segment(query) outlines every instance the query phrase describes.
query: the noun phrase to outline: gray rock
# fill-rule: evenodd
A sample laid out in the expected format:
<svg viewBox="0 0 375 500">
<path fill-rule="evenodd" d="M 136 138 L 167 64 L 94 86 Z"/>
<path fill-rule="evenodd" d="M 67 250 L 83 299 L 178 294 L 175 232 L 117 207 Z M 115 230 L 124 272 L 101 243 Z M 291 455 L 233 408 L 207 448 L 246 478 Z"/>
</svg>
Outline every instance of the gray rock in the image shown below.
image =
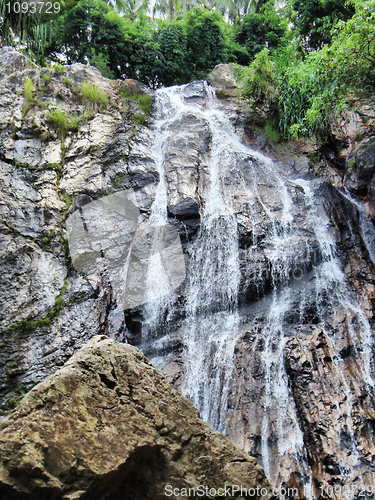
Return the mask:
<svg viewBox="0 0 375 500">
<path fill-rule="evenodd" d="M 5 76 L 10 74 L 16 71 L 21 71 L 27 68 L 36 67 L 30 60 L 19 52 L 14 49 L 15 48 L 5 46 L 5 47 L 0 48 L 0 71 L 1 75 Z"/>
<path fill-rule="evenodd" d="M 368 188 L 375 183 L 375 137 L 372 137 L 362 143 L 348 155 L 347 162 L 351 169 L 351 175 L 355 184 L 353 185 L 349 185 L 354 191 L 365 196 L 368 192 Z M 371 202 L 375 204 L 375 198 L 371 198 Z"/>
<path fill-rule="evenodd" d="M 2 285 L 0 295 L 0 328 L 5 329 L 22 320 L 30 320 L 48 313 L 53 308 L 55 299 L 59 294 L 66 276 L 66 270 L 60 259 L 55 257 L 51 253 L 43 251 L 35 242 L 20 235 L 0 233 L 1 246 L 0 251 L 0 258 L 2 273 Z"/>
<path fill-rule="evenodd" d="M 116 306 L 112 290 L 104 269 L 100 266 L 95 269 L 97 274 L 86 277 L 80 276 L 70 265 L 64 240 L 68 236 L 64 220 L 77 208 L 82 208 L 86 203 L 106 194 L 133 187 L 139 189 L 134 194 L 138 206 L 145 211 L 149 210 L 158 178 L 154 160 L 149 149 L 150 132 L 137 130 L 130 118 L 123 120 L 122 100 L 118 93 L 122 84 L 104 79 L 96 69 L 79 64 L 68 67 L 60 74 L 52 73 L 47 86 L 41 75 L 47 71 L 28 63 L 25 57 L 12 48 L 1 48 L 0 53 L 1 78 L 0 83 L 0 224 L 2 285 L 0 293 L 1 359 L 3 366 L 0 377 L 2 386 L 0 401 L 9 408 L 10 401 L 61 366 L 82 344 L 96 334 L 110 332 L 109 315 Z M 63 145 L 60 136 L 51 126 L 47 110 L 58 108 L 77 117 L 91 106 L 80 97 L 80 85 L 85 81 L 97 85 L 109 95 L 111 106 L 101 110 L 91 110 L 89 117 L 80 122 L 80 131 L 68 134 Z M 34 93 L 47 109 L 43 109 L 37 102 L 27 103 L 23 95 L 25 77 L 30 77 L 34 87 Z M 57 310 L 54 303 L 63 290 Z M 134 88 L 134 81 L 123 84 Z M 43 82 L 43 93 L 39 88 Z M 118 333 L 111 330 L 114 337 Z"/>
<path fill-rule="evenodd" d="M 233 73 L 233 66 L 230 64 L 218 64 L 211 73 L 207 76 L 207 81 L 215 90 L 219 98 L 220 97 L 239 96 L 240 84 L 236 80 Z"/>
</svg>

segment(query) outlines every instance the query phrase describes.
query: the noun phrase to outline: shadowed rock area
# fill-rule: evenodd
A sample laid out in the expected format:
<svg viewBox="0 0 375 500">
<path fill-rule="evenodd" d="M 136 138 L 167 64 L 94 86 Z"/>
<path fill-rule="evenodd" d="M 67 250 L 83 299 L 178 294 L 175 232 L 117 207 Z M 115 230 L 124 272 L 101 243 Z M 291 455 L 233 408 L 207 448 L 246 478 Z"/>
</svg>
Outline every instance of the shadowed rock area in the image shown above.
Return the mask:
<svg viewBox="0 0 375 500">
<path fill-rule="evenodd" d="M 109 499 L 165 499 L 165 485 L 175 488 L 196 488 L 200 485 L 218 490 L 226 485 L 241 485 L 245 488 L 268 488 L 269 492 L 266 496 L 256 495 L 250 498 L 275 499 L 263 471 L 256 461 L 238 448 L 220 434 L 212 431 L 199 417 L 198 411 L 188 400 L 181 396 L 135 347 L 118 343 L 104 336 L 96 336 L 70 359 L 60 370 L 30 391 L 16 410 L 1 424 L 0 443 L 0 495 L 2 499 L 38 500 Z M 233 498 L 243 498 L 237 492 Z M 207 494 L 200 498 L 214 498 Z"/>
</svg>

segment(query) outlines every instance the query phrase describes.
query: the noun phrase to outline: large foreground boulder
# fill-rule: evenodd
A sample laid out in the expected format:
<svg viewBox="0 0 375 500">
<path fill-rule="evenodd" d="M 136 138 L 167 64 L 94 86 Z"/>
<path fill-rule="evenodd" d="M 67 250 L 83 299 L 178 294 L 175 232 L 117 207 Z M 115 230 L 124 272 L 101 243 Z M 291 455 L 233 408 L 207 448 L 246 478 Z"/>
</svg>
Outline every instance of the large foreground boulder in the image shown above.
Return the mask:
<svg viewBox="0 0 375 500">
<path fill-rule="evenodd" d="M 236 487 L 242 487 L 243 498 L 273 499 L 269 484 L 262 469 L 255 461 L 220 434 L 212 431 L 199 417 L 198 411 L 188 400 L 181 396 L 135 347 L 118 343 L 104 336 L 96 336 L 70 359 L 60 370 L 30 391 L 24 398 L 17 409 L 3 421 L 0 427 L 0 496 L 1 500 L 108 499 L 138 500 L 174 498 L 185 493 L 184 488 L 195 488 L 201 498 L 242 498 Z M 225 496 L 225 485 L 230 487 Z"/>
</svg>

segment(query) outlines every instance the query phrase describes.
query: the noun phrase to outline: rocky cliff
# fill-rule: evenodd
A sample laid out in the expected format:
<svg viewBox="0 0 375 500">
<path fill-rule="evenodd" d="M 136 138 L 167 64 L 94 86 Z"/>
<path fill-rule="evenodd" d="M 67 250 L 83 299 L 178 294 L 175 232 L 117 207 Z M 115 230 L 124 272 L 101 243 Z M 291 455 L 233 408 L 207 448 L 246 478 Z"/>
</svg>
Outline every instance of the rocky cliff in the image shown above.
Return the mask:
<svg viewBox="0 0 375 500">
<path fill-rule="evenodd" d="M 152 169 L 148 178 L 144 173 L 151 160 L 144 157 L 143 151 L 148 143 L 148 129 L 140 126 L 133 116 L 143 116 L 134 100 L 120 98 L 120 89 L 135 93 L 134 82 L 112 82 L 105 80 L 95 69 L 77 65 L 67 68 L 61 73 L 30 66 L 25 58 L 12 49 L 3 48 L 1 52 L 0 155 L 1 181 L 1 253 L 2 285 L 0 294 L 2 338 L 0 355 L 3 367 L 1 374 L 2 402 L 6 408 L 11 408 L 24 392 L 64 364 L 67 359 L 93 336 L 100 333 L 117 333 L 111 327 L 110 313 L 113 305 L 110 287 L 105 275 L 84 276 L 74 271 L 70 263 L 65 222 L 69 214 L 89 200 L 120 189 L 138 184 L 142 186 L 152 183 L 157 175 Z M 85 99 L 80 89 L 83 82 L 97 86 L 108 95 L 110 104 L 105 108 Z M 32 93 L 28 100 L 24 97 L 27 77 L 32 81 Z M 80 119 L 80 132 L 68 129 L 74 120 Z M 55 110 L 60 111 L 60 122 L 52 117 Z M 137 162 L 137 150 L 144 161 Z M 130 148 L 135 161 L 129 161 Z M 144 145 L 140 141 L 144 134 Z"/>
<path fill-rule="evenodd" d="M 247 105 L 240 98 L 229 67 L 219 68 L 209 77 L 222 99 L 216 99 L 204 82 L 195 82 L 180 89 L 156 93 L 150 117 L 142 108 L 140 95 L 148 90 L 131 81 L 107 81 L 95 69 L 76 64 L 61 71 L 31 67 L 25 58 L 8 47 L 0 52 L 0 134 L 2 271 L 1 304 L 1 400 L 5 413 L 16 406 L 24 393 L 56 371 L 94 335 L 105 334 L 121 342 L 137 344 L 170 381 L 199 407 L 204 418 L 242 448 L 261 461 L 273 485 L 298 487 L 300 498 L 329 498 L 333 484 L 343 488 L 349 480 L 358 493 L 373 484 L 374 431 L 373 334 L 375 289 L 373 257 L 372 188 L 374 169 L 371 137 L 357 145 L 354 140 L 347 166 L 323 164 L 310 143 L 274 146 L 262 136 Z M 106 98 L 86 97 L 82 84 L 104 91 Z M 153 276 L 144 271 L 149 261 L 164 273 Z M 124 248 L 133 248 L 126 268 Z"/>
</svg>

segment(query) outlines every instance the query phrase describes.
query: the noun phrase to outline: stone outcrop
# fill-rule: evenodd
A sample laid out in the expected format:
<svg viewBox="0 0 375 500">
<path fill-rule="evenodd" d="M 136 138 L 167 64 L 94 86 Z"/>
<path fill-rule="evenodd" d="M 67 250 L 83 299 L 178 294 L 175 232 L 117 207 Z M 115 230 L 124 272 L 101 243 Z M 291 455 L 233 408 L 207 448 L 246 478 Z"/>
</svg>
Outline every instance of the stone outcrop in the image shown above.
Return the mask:
<svg viewBox="0 0 375 500">
<path fill-rule="evenodd" d="M 103 336 L 97 336 L 73 356 L 60 370 L 30 391 L 17 408 L 0 426 L 0 495 L 2 499 L 33 500 L 82 499 L 99 500 L 123 498 L 130 500 L 160 500 L 170 496 L 177 497 L 175 490 L 203 487 L 201 498 L 223 498 L 225 486 L 239 485 L 248 491 L 257 488 L 259 493 L 250 498 L 274 499 L 271 488 L 262 470 L 256 462 L 219 433 L 215 433 L 199 417 L 198 411 L 188 400 L 181 396 L 135 347 L 118 343 Z M 225 498 L 248 498 L 237 491 Z"/>
<path fill-rule="evenodd" d="M 351 191 L 362 196 L 368 202 L 371 218 L 375 221 L 375 137 L 372 137 L 364 141 L 355 149 L 350 154 L 347 159 L 348 169 L 347 173 L 346 184 Z"/>
<path fill-rule="evenodd" d="M 240 97 L 240 85 L 233 75 L 233 69 L 231 64 L 218 64 L 214 69 L 207 77 L 207 82 L 215 89 L 216 93 L 220 98 L 229 97 Z"/>
</svg>

